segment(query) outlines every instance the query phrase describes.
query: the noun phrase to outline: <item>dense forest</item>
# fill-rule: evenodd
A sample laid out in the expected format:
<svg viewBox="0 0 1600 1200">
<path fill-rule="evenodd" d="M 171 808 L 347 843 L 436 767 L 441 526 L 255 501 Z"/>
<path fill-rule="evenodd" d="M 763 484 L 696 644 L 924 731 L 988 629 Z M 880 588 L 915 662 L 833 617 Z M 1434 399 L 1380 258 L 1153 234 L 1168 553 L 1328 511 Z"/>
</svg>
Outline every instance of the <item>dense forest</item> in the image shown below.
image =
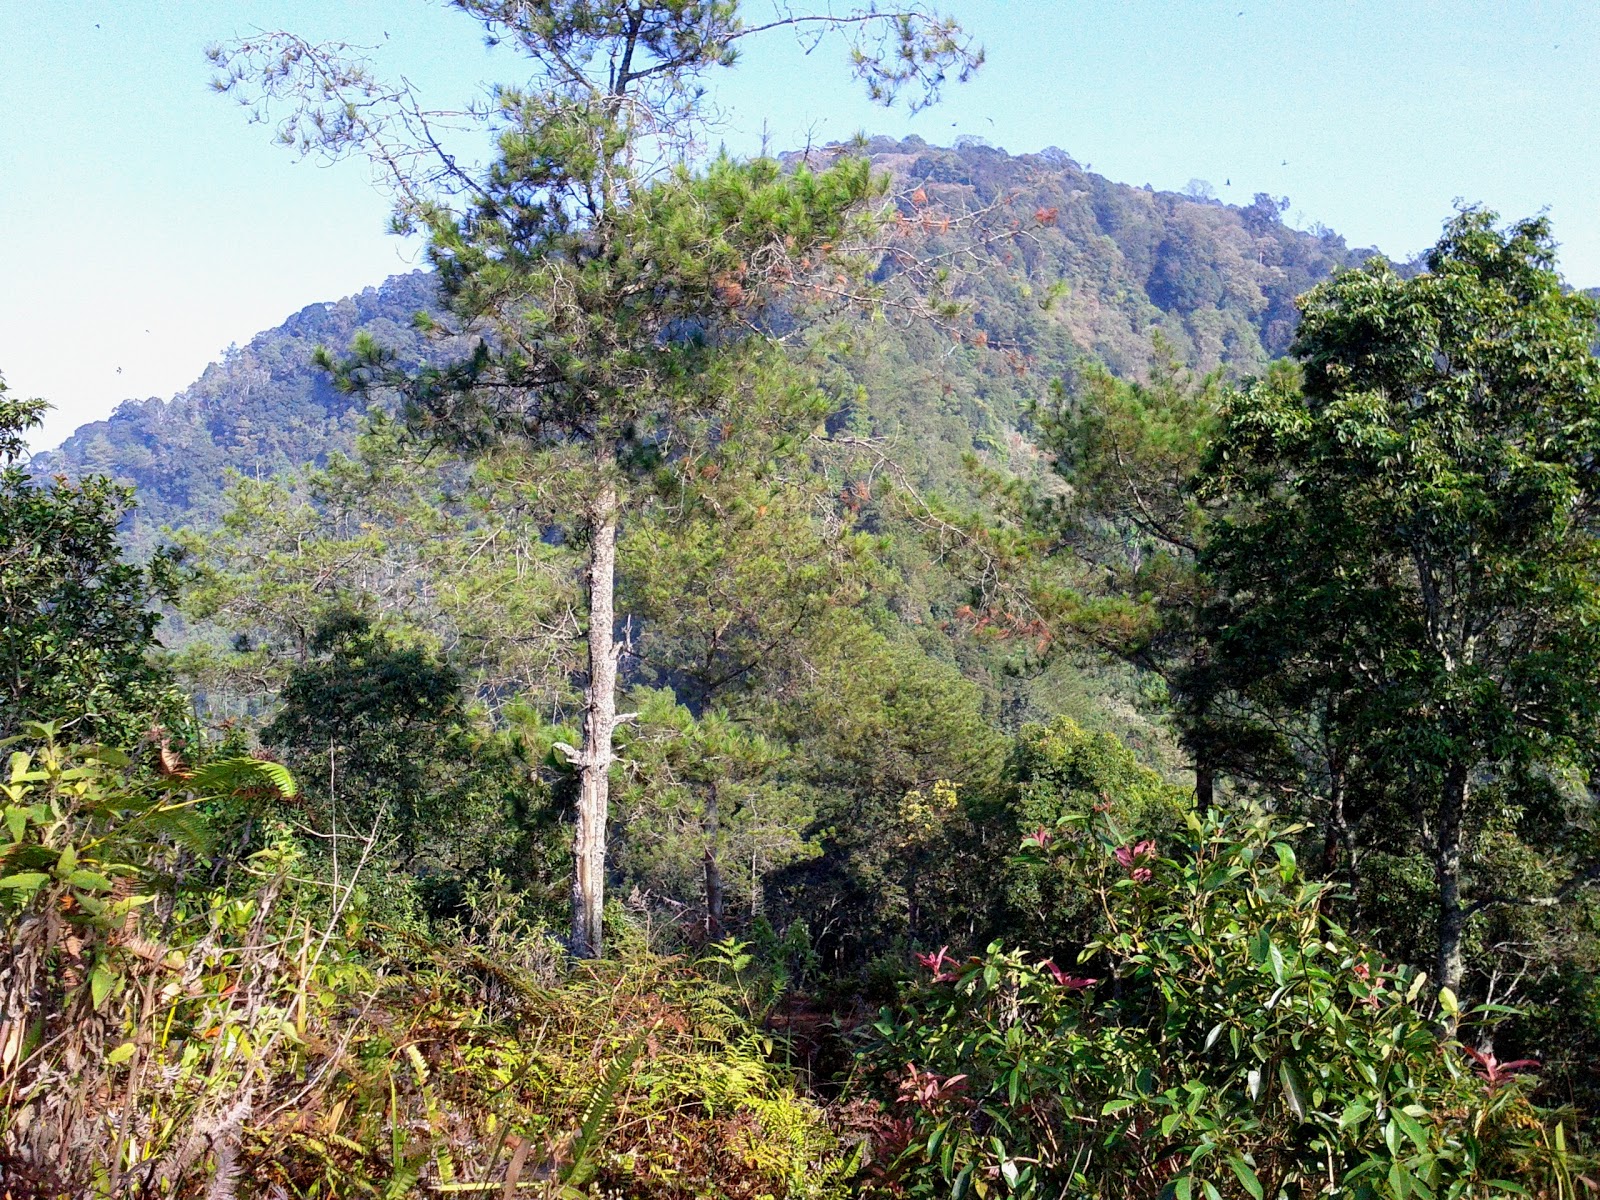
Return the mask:
<svg viewBox="0 0 1600 1200">
<path fill-rule="evenodd" d="M 521 48 L 530 76 L 481 110 L 496 149 L 481 169 L 441 149 L 422 98 L 290 33 L 260 33 L 212 51 L 217 86 L 268 117 L 291 153 L 372 164 L 429 266 L 261 333 L 172 400 L 131 401 L 46 455 L 25 450 L 47 404 L 0 389 L 0 734 L 8 753 L 0 839 L 0 1182 L 7 1197 L 1160 1197 L 1578 1197 L 1599 1189 L 1600 886 L 1600 304 L 1564 284 L 1549 223 L 1460 207 L 1430 252 L 1405 265 L 1284 224 L 1282 197 L 1242 207 L 1110 182 L 1061 153 L 875 139 L 750 161 L 702 154 L 703 84 L 753 35 L 735 3 L 459 0 L 463 29 Z M 843 37 L 855 75 L 881 103 L 927 104 L 982 65 L 974 31 L 921 8 L 796 16 Z"/>
</svg>

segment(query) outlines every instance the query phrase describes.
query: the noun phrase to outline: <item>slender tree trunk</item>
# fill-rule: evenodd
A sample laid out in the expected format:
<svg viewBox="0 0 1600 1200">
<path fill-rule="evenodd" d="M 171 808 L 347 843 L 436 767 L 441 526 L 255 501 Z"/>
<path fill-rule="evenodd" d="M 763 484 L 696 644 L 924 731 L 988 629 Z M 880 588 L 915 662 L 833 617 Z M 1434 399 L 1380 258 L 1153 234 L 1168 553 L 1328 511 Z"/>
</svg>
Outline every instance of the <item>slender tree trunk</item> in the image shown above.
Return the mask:
<svg viewBox="0 0 1600 1200">
<path fill-rule="evenodd" d="M 1351 903 L 1359 903 L 1361 891 L 1360 868 L 1360 855 L 1346 802 L 1345 771 L 1342 766 L 1335 770 L 1330 791 L 1329 820 L 1330 829 L 1327 836 L 1334 847 L 1332 851 L 1333 859 L 1325 863 L 1324 877 L 1332 881 L 1336 866 L 1342 869 Z"/>
<path fill-rule="evenodd" d="M 1335 765 L 1330 772 L 1327 816 L 1324 825 L 1323 859 L 1321 873 L 1324 880 L 1332 880 L 1339 869 L 1341 854 L 1347 840 L 1347 825 L 1344 808 L 1343 771 Z"/>
<path fill-rule="evenodd" d="M 703 827 L 706 838 L 703 860 L 707 935 L 718 936 L 723 932 L 725 911 L 725 886 L 717 854 L 718 808 L 717 786 L 713 781 L 709 790 Z"/>
<path fill-rule="evenodd" d="M 1439 818 L 1435 860 L 1439 910 L 1435 974 L 1437 984 L 1459 995 L 1464 971 L 1462 946 L 1466 914 L 1460 895 L 1463 820 L 1468 797 L 1468 773 L 1466 765 L 1458 762 L 1447 769 Z"/>
<path fill-rule="evenodd" d="M 1207 760 L 1201 758 L 1196 761 L 1194 769 L 1195 779 L 1195 809 L 1202 815 L 1208 814 L 1214 804 L 1215 781 L 1213 769 Z"/>
<path fill-rule="evenodd" d="M 615 636 L 614 590 L 617 525 L 617 497 L 614 485 L 605 480 L 589 511 L 590 545 L 587 573 L 589 673 L 585 693 L 583 744 L 577 762 L 580 772 L 580 790 L 577 808 L 572 895 L 572 953 L 579 958 L 599 958 L 603 953 L 602 915 L 604 900 L 607 813 L 609 794 L 609 768 L 613 760 L 612 741 L 616 715 L 616 683 L 619 649 Z"/>
</svg>

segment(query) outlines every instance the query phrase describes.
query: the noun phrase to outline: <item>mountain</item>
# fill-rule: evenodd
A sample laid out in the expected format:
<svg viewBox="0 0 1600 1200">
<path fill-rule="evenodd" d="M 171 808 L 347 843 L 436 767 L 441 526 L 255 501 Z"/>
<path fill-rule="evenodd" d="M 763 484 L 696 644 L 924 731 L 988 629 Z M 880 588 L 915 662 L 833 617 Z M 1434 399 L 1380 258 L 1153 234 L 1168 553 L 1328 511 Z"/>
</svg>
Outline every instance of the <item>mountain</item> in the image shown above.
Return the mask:
<svg viewBox="0 0 1600 1200">
<path fill-rule="evenodd" d="M 419 271 L 391 278 L 382 285 L 332 303 L 312 304 L 208 366 L 197 381 L 170 399 L 125 400 L 108 419 L 81 425 L 57 450 L 33 456 L 35 475 L 104 473 L 136 487 L 139 505 L 127 532 L 133 545 L 149 543 L 164 525 L 207 525 L 217 516 L 227 468 L 261 476 L 288 470 L 350 445 L 361 418 L 362 402 L 339 393 L 310 359 L 318 345 L 344 348 L 358 330 L 366 330 L 405 353 L 420 354 L 421 339 L 411 327 L 411 314 L 434 303 L 435 291 L 429 274 Z"/>
<path fill-rule="evenodd" d="M 879 169 L 890 172 L 924 211 L 975 219 L 979 231 L 964 252 L 958 291 L 974 308 L 975 335 L 953 348 L 945 334 L 918 328 L 882 332 L 847 364 L 863 398 L 849 420 L 920 446 L 922 476 L 942 476 L 966 449 L 1005 452 L 1026 407 L 1045 382 L 1090 355 L 1120 374 L 1138 375 L 1157 354 L 1171 354 L 1196 367 L 1250 373 L 1287 348 L 1296 322 L 1295 296 L 1331 274 L 1371 256 L 1328 231 L 1302 232 L 1281 223 L 1282 203 L 1262 194 L 1248 207 L 1117 183 L 1091 172 L 1058 149 L 1017 157 L 973 139 L 942 149 L 916 139 L 874 139 L 865 148 Z M 430 275 L 416 271 L 337 302 L 310 305 L 210 366 L 195 383 L 172 399 L 127 400 L 106 420 L 83 425 L 57 450 L 34 457 L 36 474 L 106 474 L 137 487 L 140 506 L 127 533 L 133 545 L 149 544 L 163 525 L 209 525 L 217 516 L 227 468 L 266 476 L 349 447 L 361 418 L 361 403 L 337 392 L 310 360 L 317 345 L 342 350 L 363 329 L 407 359 L 421 358 L 425 347 L 410 318 L 436 299 Z"/>
</svg>

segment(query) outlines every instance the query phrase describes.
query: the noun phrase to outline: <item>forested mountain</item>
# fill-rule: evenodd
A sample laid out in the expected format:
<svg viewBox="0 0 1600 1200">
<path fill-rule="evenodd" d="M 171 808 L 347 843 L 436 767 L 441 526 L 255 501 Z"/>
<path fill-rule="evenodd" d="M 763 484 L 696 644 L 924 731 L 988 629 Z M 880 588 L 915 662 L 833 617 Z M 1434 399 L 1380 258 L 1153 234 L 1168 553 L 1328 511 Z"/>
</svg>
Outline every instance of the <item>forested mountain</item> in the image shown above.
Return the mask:
<svg viewBox="0 0 1600 1200">
<path fill-rule="evenodd" d="M 1337 234 L 1294 230 L 1280 221 L 1281 203 L 1261 194 L 1248 208 L 1115 182 L 1087 170 L 1059 149 L 1019 157 L 972 140 L 949 149 L 879 138 L 866 146 L 875 170 L 892 173 L 903 195 L 924 194 L 930 206 L 945 214 L 977 214 L 990 239 L 1019 225 L 1025 236 L 976 241 L 958 262 L 960 296 L 972 304 L 977 337 L 956 349 L 929 328 L 878 334 L 849 359 L 850 372 L 864 385 L 865 421 L 873 430 L 914 444 L 934 476 L 947 476 L 961 450 L 1004 447 L 1028 399 L 1038 396 L 1047 381 L 1087 354 L 1121 376 L 1140 377 L 1155 357 L 1170 355 L 1195 367 L 1251 373 L 1286 349 L 1296 320 L 1294 297 L 1334 272 L 1374 253 L 1349 249 Z M 226 469 L 267 477 L 351 447 L 365 402 L 339 393 L 309 359 L 318 345 L 341 351 L 363 330 L 410 362 L 424 353 L 411 317 L 436 301 L 431 277 L 419 270 L 333 303 L 314 303 L 212 364 L 193 385 L 171 399 L 127 400 L 108 419 L 83 425 L 57 450 L 34 458 L 38 475 L 103 473 L 136 487 L 140 503 L 128 533 L 137 545 L 150 545 L 163 525 L 211 526 L 217 518 Z"/>
<path fill-rule="evenodd" d="M 1600 310 L 1560 278 L 1553 225 L 1462 205 L 1410 266 L 1281 224 L 1288 201 L 1261 195 L 1247 208 L 1105 181 L 1057 150 L 1017 158 L 973 139 L 945 149 L 912 139 L 660 169 L 661 150 L 706 144 L 705 80 L 767 29 L 832 30 L 872 99 L 927 104 L 984 59 L 954 16 L 779 4 L 776 24 L 743 24 L 739 0 L 458 0 L 481 34 L 524 55 L 532 80 L 449 117 L 378 83 L 350 47 L 261 32 L 213 50 L 216 84 L 302 154 L 367 160 L 434 267 L 297 315 L 229 355 L 174 400 L 133 403 L 30 462 L 45 400 L 0 394 L 0 934 L 0 1191 L 19 1198 L 499 1195 L 848 1200 L 1576 1197 L 1600 1178 Z M 498 132 L 491 164 L 463 169 L 429 122 L 480 117 Z"/>
<path fill-rule="evenodd" d="M 311 354 L 320 345 L 344 347 L 359 329 L 402 347 L 420 348 L 420 340 L 411 327 L 412 314 L 433 304 L 434 288 L 425 272 L 413 272 L 334 303 L 313 303 L 242 347 L 230 347 L 222 361 L 210 365 L 196 382 L 171 399 L 126 400 L 108 419 L 81 426 L 55 451 L 34 457 L 36 475 L 103 473 L 136 488 L 139 501 L 130 532 L 136 544 L 148 543 L 165 524 L 213 523 L 228 468 L 263 476 L 290 470 L 352 443 L 363 407 L 337 392 L 325 373 L 312 367 Z"/>
</svg>

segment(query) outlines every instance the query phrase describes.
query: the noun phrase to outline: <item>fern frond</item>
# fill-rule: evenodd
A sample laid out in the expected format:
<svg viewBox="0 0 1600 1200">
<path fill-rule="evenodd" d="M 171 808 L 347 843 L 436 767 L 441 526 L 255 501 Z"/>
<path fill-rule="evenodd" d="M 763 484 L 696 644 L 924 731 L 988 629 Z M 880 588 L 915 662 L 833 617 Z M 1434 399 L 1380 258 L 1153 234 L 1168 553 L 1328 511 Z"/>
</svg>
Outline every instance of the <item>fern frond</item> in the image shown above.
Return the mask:
<svg viewBox="0 0 1600 1200">
<path fill-rule="evenodd" d="M 146 824 L 152 832 L 169 837 L 177 844 L 197 854 L 203 854 L 209 849 L 212 841 L 210 828 L 205 819 L 191 808 L 166 808 L 153 811 L 146 819 Z"/>
<path fill-rule="evenodd" d="M 198 791 L 232 795 L 256 788 L 270 788 L 286 799 L 298 794 L 297 785 L 288 769 L 279 763 L 245 757 L 238 757 L 213 761 L 197 769 L 187 780 L 189 786 Z"/>
<path fill-rule="evenodd" d="M 578 1134 L 572 1146 L 572 1159 L 560 1176 L 561 1183 L 581 1188 L 594 1176 L 597 1166 L 593 1158 L 602 1128 L 614 1109 L 616 1098 L 646 1042 L 646 1036 L 641 1034 L 633 1039 L 613 1063 L 591 1093 L 583 1109 Z"/>
</svg>

